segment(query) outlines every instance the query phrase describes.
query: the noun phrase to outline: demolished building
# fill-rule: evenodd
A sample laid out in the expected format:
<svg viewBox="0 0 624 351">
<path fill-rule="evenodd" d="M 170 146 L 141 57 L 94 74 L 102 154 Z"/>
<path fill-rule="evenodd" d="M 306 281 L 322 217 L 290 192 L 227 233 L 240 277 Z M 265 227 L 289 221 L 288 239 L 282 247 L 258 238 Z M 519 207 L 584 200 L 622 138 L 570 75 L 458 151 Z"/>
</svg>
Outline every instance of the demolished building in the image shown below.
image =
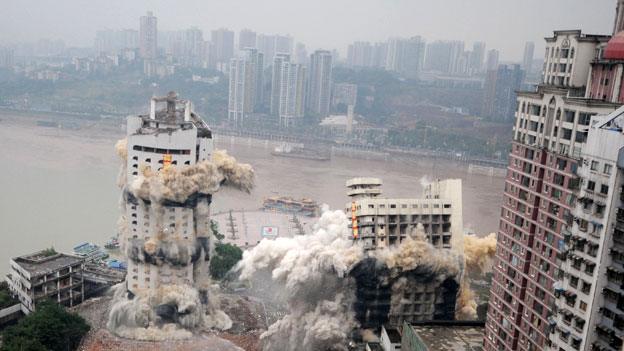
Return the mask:
<svg viewBox="0 0 624 351">
<path fill-rule="evenodd" d="M 425 184 L 423 198 L 419 199 L 405 198 L 382 198 L 382 180 L 377 178 L 354 178 L 347 181 L 348 195 L 353 200 L 346 205 L 346 212 L 351 214 L 350 232 L 352 240 L 362 242 L 364 249 L 370 251 L 396 247 L 408 238 L 420 238 L 426 240 L 434 247 L 441 250 L 454 251 L 463 254 L 463 241 L 461 179 L 438 180 Z M 357 318 L 363 328 L 377 329 L 383 325 L 398 327 L 405 321 L 414 322 L 455 319 L 457 301 L 463 273 L 463 265 L 457 271 L 435 270 L 427 266 L 418 266 L 414 270 L 399 266 L 391 269 L 373 257 L 361 261 L 350 273 L 357 281 L 355 309 Z"/>
</svg>

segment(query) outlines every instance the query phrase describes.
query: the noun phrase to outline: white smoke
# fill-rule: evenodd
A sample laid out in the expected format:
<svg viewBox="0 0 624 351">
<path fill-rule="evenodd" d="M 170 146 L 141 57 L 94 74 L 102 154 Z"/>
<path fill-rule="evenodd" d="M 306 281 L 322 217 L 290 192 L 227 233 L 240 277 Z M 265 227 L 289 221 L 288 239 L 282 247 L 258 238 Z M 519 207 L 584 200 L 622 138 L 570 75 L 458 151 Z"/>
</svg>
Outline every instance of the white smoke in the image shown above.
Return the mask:
<svg viewBox="0 0 624 351">
<path fill-rule="evenodd" d="M 352 332 L 359 327 L 353 307 L 355 300 L 355 279 L 348 274 L 355 266 L 367 257 L 371 257 L 384 264 L 392 271 L 398 273 L 421 268 L 430 272 L 439 272 L 438 279 L 442 280 L 459 274 L 462 268 L 460 256 L 448 250 L 436 249 L 424 240 L 424 235 L 417 233 L 413 239 L 409 237 L 395 247 L 365 253 L 360 243 L 349 239 L 349 221 L 343 211 L 330 211 L 323 205 L 322 214 L 312 235 L 264 240 L 251 250 L 244 252 L 242 260 L 237 267 L 241 279 L 250 279 L 260 271 L 269 271 L 273 281 L 284 289 L 287 296 L 289 313 L 269 328 L 261 337 L 264 350 L 344 350 Z M 400 280 L 393 288 L 401 290 L 405 285 Z"/>
<path fill-rule="evenodd" d="M 254 171 L 250 165 L 237 163 L 236 159 L 230 156 L 223 150 L 216 150 L 212 153 L 211 160 L 202 161 L 194 165 L 190 165 L 178 168 L 174 167 L 164 168 L 157 172 L 146 166 L 142 167 L 141 172 L 130 185 L 129 189 L 136 197 L 158 203 L 168 200 L 178 202 L 184 202 L 192 195 L 197 193 L 210 194 L 217 192 L 222 184 L 234 187 L 247 192 L 253 188 L 254 182 Z"/>
<path fill-rule="evenodd" d="M 352 283 L 349 279 L 345 279 L 350 269 L 365 256 L 360 246 L 347 239 L 349 233 L 347 216 L 341 211 L 330 212 L 324 205 L 322 215 L 312 235 L 261 241 L 256 247 L 249 251 L 244 252 L 242 261 L 238 265 L 242 279 L 250 279 L 257 271 L 267 270 L 271 272 L 272 280 L 285 288 L 288 300 L 289 314 L 271 326 L 261 337 L 264 350 L 342 350 L 349 333 L 358 326 L 351 306 L 354 300 L 353 290 L 345 287 Z"/>
</svg>

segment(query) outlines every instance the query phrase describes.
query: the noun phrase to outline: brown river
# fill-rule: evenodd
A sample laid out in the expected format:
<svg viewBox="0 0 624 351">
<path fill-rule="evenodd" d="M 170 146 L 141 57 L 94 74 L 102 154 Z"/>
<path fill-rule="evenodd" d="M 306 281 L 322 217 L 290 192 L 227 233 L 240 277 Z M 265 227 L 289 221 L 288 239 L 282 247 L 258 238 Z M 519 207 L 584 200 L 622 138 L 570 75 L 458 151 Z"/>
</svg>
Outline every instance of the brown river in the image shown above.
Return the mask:
<svg viewBox="0 0 624 351">
<path fill-rule="evenodd" d="M 80 123 L 77 129 L 62 129 L 37 126 L 36 121 L 54 118 L 46 115 L 29 116 L 0 113 L 0 184 L 3 190 L 0 196 L 0 274 L 6 272 L 9 258 L 51 246 L 62 251 L 70 251 L 73 246 L 83 241 L 102 244 L 115 233 L 118 214 L 119 190 L 116 186 L 119 163 L 113 148 L 115 141 L 124 135 L 121 125 L 110 123 Z M 265 197 L 275 195 L 311 198 L 334 209 L 342 209 L 347 201 L 345 183 L 348 178 L 359 176 L 372 176 L 382 178 L 384 195 L 388 197 L 421 197 L 421 178 L 461 178 L 463 182 L 463 205 L 464 227 L 481 235 L 497 230 L 504 178 L 469 173 L 467 164 L 443 160 L 369 160 L 334 156 L 330 162 L 277 157 L 270 154 L 275 145 L 265 141 L 216 136 L 216 147 L 227 150 L 240 161 L 252 164 L 256 171 L 256 188 L 249 194 L 227 189 L 221 191 L 213 197 L 213 211 L 233 209 L 258 209 Z"/>
</svg>

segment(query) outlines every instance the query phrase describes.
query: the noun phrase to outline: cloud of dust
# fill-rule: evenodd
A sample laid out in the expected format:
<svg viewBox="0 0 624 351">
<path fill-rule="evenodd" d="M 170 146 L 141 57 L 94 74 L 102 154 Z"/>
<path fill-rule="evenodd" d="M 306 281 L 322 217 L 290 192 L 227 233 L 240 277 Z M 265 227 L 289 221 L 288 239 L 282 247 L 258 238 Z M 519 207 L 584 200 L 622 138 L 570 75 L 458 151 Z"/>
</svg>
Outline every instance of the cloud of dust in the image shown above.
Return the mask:
<svg viewBox="0 0 624 351">
<path fill-rule="evenodd" d="M 459 275 L 462 269 L 463 261 L 460 255 L 449 250 L 438 250 L 425 241 L 423 233 L 416 233 L 413 238 L 407 238 L 399 245 L 366 253 L 360 243 L 350 240 L 349 220 L 343 211 L 331 211 L 323 205 L 322 215 L 312 235 L 263 240 L 254 248 L 244 252 L 242 261 L 236 267 L 242 280 L 250 279 L 259 272 L 270 272 L 273 282 L 285 289 L 288 301 L 288 314 L 270 327 L 261 337 L 264 350 L 344 350 L 352 332 L 359 327 L 354 309 L 356 282 L 349 274 L 360 262 L 372 259 L 398 277 L 402 272 L 421 271 L 442 280 Z M 396 283 L 392 289 L 399 289 L 409 285 Z"/>
<path fill-rule="evenodd" d="M 466 260 L 466 264 L 469 269 L 476 269 L 482 273 L 487 273 L 491 271 L 494 256 L 496 252 L 497 239 L 495 233 L 491 233 L 484 237 L 478 237 L 475 235 L 464 235 L 464 255 Z"/>
<path fill-rule="evenodd" d="M 497 241 L 495 232 L 483 237 L 478 237 L 475 235 L 464 235 L 464 257 L 467 272 L 473 272 L 482 275 L 491 271 L 494 257 L 496 252 L 496 247 Z M 464 274 L 461 285 L 460 293 L 457 305 L 458 307 L 456 317 L 462 320 L 473 320 L 477 318 L 477 304 L 475 294 L 470 285 L 468 274 Z"/>
<path fill-rule="evenodd" d="M 196 164 L 177 168 L 173 167 L 165 168 L 159 171 L 155 171 L 148 167 L 143 167 L 139 176 L 130 184 L 129 189 L 135 197 L 160 203 L 166 200 L 178 202 L 185 202 L 191 195 L 199 193 L 204 194 L 212 194 L 218 191 L 221 185 L 231 186 L 249 193 L 254 186 L 254 172 L 251 165 L 237 163 L 235 159 L 222 150 L 215 150 L 212 154 L 210 161 L 206 160 Z"/>
</svg>

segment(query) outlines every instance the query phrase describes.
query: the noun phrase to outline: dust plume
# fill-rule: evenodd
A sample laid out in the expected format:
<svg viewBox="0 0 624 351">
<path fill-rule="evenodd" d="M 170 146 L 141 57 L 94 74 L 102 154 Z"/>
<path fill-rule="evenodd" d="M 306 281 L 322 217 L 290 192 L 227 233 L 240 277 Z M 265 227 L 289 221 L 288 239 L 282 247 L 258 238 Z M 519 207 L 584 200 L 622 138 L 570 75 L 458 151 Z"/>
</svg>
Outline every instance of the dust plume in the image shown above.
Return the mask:
<svg viewBox="0 0 624 351">
<path fill-rule="evenodd" d="M 426 241 L 423 233 L 416 233 L 413 238 L 409 237 L 395 247 L 365 252 L 361 242 L 349 240 L 349 222 L 343 211 L 330 211 L 325 207 L 312 235 L 261 241 L 257 246 L 243 254 L 243 258 L 236 268 L 240 273 L 240 279 L 248 280 L 260 272 L 269 272 L 274 283 L 285 289 L 288 302 L 288 314 L 270 327 L 261 337 L 263 350 L 347 350 L 347 342 L 358 327 L 369 328 L 361 324 L 363 319 L 379 314 L 379 311 L 361 310 L 391 304 L 376 304 L 361 300 L 360 292 L 365 296 L 372 296 L 365 289 L 376 289 L 381 284 L 397 292 L 393 297 L 400 296 L 414 286 L 406 282 L 438 281 L 443 285 L 452 282 L 456 288 L 449 286 L 452 314 L 454 310 L 457 287 L 455 281 L 463 269 L 463 262 L 460 255 L 449 250 L 435 248 Z M 369 333 L 364 332 L 363 337 L 370 337 Z"/>
<path fill-rule="evenodd" d="M 497 241 L 495 233 L 491 233 L 484 237 L 478 237 L 474 235 L 464 235 L 464 254 L 467 268 L 471 270 L 475 269 L 483 274 L 491 271 L 492 267 L 493 258 L 496 252 L 496 247 Z"/>
<path fill-rule="evenodd" d="M 467 273 L 472 273 L 482 275 L 491 271 L 496 248 L 497 241 L 495 232 L 483 237 L 478 237 L 474 235 L 464 235 L 464 256 Z M 468 274 L 464 274 L 461 284 L 460 294 L 458 300 L 457 319 L 466 320 L 473 320 L 477 318 L 477 304 L 475 294 L 470 285 Z"/>
<path fill-rule="evenodd" d="M 213 194 L 223 185 L 231 186 L 249 193 L 254 186 L 254 171 L 250 165 L 237 163 L 235 158 L 231 157 L 223 150 L 216 150 L 212 153 L 211 160 L 201 161 L 194 165 L 190 165 L 178 168 L 174 167 L 163 168 L 159 171 L 152 170 L 149 166 L 143 165 L 141 172 L 130 185 L 129 189 L 135 197 L 156 202 L 162 202 L 166 200 L 177 202 L 185 202 L 192 194 Z"/>
<path fill-rule="evenodd" d="M 457 319 L 462 320 L 475 320 L 477 317 L 477 304 L 474 291 L 471 289 L 470 284 L 465 278 L 461 284 L 460 292 L 457 304 L 458 308 L 456 313 Z"/>
</svg>

